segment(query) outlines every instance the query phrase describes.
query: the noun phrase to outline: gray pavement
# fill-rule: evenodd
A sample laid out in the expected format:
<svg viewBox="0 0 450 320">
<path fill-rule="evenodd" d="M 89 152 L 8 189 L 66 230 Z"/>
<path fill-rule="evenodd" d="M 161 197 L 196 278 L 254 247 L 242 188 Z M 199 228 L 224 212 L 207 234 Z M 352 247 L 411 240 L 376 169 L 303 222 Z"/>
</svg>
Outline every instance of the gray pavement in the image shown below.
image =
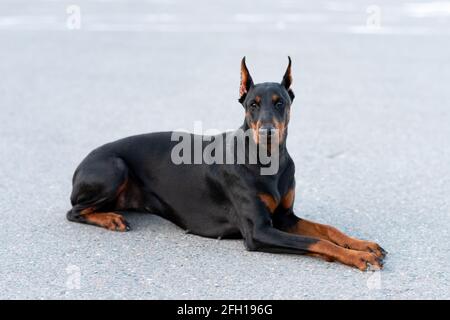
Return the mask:
<svg viewBox="0 0 450 320">
<path fill-rule="evenodd" d="M 367 27 L 366 21 L 373 12 L 372 1 L 304 1 L 128 1 L 8 1 L 0 1 L 0 298 L 69 299 L 221 298 L 342 299 L 450 298 L 450 175 L 450 59 L 450 2 L 437 3 L 377 1 L 381 27 Z M 281 80 L 289 55 L 293 58 L 295 100 L 287 145 L 297 167 L 296 208 L 297 215 L 336 226 L 352 235 L 377 241 L 390 252 L 383 272 L 365 273 L 345 266 L 308 257 L 246 252 L 241 241 L 205 239 L 188 234 L 158 217 L 141 214 L 126 215 L 134 230 L 127 233 L 117 233 L 66 221 L 72 174 L 79 161 L 94 147 L 122 137 L 145 132 L 183 128 L 192 130 L 194 121 L 202 121 L 204 128 L 227 129 L 239 127 L 244 113 L 237 101 L 240 58 L 245 54 L 255 82 Z M 66 6 L 76 3 L 81 10 L 81 30 L 68 30 Z"/>
</svg>

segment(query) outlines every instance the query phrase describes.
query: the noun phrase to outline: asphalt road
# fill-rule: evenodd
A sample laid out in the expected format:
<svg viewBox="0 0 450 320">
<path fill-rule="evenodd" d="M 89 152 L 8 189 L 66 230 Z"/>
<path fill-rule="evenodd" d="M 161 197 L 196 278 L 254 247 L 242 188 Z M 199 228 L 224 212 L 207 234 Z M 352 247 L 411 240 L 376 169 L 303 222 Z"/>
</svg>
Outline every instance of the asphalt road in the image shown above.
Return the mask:
<svg viewBox="0 0 450 320">
<path fill-rule="evenodd" d="M 296 1 L 172 1 L 5 1 L 0 2 L 0 298 L 38 298 L 113 299 L 176 298 L 389 299 L 450 298 L 450 172 L 450 91 L 450 3 L 432 4 L 379 1 L 375 10 L 367 1 L 319 1 L 309 4 Z M 202 121 L 203 127 L 224 130 L 240 126 L 244 113 L 237 101 L 240 58 L 245 55 L 255 81 L 279 81 L 285 69 L 288 53 L 293 59 L 295 100 L 287 145 L 297 167 L 296 211 L 299 216 L 331 224 L 355 236 L 379 242 L 389 253 L 383 272 L 365 273 L 345 266 L 308 257 L 246 252 L 241 241 L 204 239 L 187 233 L 152 215 L 128 214 L 132 232 L 116 233 L 66 221 L 73 170 L 92 148 L 122 137 L 145 132 L 183 128 L 193 130 L 194 121 Z M 81 8 L 80 30 L 68 30 L 66 6 L 75 3 Z M 365 23 L 374 10 L 382 16 L 373 19 Z"/>
</svg>

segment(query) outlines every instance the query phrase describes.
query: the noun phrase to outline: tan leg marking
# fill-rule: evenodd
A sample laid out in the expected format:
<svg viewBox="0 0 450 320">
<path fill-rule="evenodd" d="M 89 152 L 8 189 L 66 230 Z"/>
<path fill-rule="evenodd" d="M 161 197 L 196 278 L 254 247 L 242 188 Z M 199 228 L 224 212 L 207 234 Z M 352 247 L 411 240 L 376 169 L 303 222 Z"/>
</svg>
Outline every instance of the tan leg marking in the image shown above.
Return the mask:
<svg viewBox="0 0 450 320">
<path fill-rule="evenodd" d="M 318 256 L 325 259 L 329 261 L 333 261 L 335 260 L 347 265 L 352 266 L 364 271 L 372 267 L 373 269 L 380 270 L 383 266 L 380 258 L 373 253 L 348 249 L 338 246 L 328 241 L 324 240 L 319 240 L 317 243 L 310 245 L 308 249 L 311 251 L 311 255 Z"/>
<path fill-rule="evenodd" d="M 90 224 L 96 225 L 113 231 L 119 231 L 124 232 L 129 230 L 129 226 L 123 216 L 112 212 L 98 213 L 92 213 L 92 209 L 86 209 L 81 212 L 81 216 Z"/>
<path fill-rule="evenodd" d="M 347 235 L 335 228 L 330 226 L 317 223 L 302 219 L 301 219 L 288 231 L 293 233 L 306 236 L 315 237 L 322 239 L 327 240 L 336 244 L 341 247 L 348 248 L 354 250 L 367 252 L 374 253 L 378 257 L 385 257 L 385 251 L 376 243 L 368 241 L 356 239 L 351 237 Z"/>
</svg>

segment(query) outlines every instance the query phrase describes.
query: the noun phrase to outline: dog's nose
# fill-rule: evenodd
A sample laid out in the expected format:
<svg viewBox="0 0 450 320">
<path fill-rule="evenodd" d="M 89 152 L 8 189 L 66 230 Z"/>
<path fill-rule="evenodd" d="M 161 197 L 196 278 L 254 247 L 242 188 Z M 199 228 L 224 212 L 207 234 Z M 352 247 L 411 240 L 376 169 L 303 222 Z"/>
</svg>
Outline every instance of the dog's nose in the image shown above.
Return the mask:
<svg viewBox="0 0 450 320">
<path fill-rule="evenodd" d="M 259 130 L 259 134 L 263 136 L 267 136 L 269 137 L 275 135 L 275 127 L 272 125 L 263 125 L 265 126 L 261 126 Z"/>
</svg>

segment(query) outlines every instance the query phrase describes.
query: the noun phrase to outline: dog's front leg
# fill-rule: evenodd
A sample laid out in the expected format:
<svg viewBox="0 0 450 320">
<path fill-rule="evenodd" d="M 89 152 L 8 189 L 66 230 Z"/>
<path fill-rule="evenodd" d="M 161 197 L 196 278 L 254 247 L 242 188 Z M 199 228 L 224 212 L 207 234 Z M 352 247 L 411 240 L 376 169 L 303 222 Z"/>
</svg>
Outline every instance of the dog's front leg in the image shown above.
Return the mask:
<svg viewBox="0 0 450 320">
<path fill-rule="evenodd" d="M 308 254 L 319 255 L 331 260 L 335 260 L 347 265 L 353 266 L 361 270 L 366 270 L 371 266 L 376 269 L 382 269 L 381 261 L 372 253 L 353 250 L 344 248 L 336 245 L 331 242 L 317 238 L 305 236 L 295 235 L 278 230 L 269 225 L 255 225 L 251 237 L 244 239 L 249 250 L 268 252 Z"/>
<path fill-rule="evenodd" d="M 242 192 L 233 194 L 232 200 L 237 213 L 237 221 L 244 239 L 247 249 L 251 251 L 256 251 L 278 253 L 287 253 L 317 255 L 323 257 L 328 260 L 338 261 L 344 264 L 355 267 L 361 270 L 366 270 L 371 266 L 376 269 L 381 269 L 382 265 L 380 259 L 373 253 L 354 250 L 336 245 L 330 241 L 316 237 L 294 234 L 278 229 L 274 225 L 273 220 L 275 212 L 267 205 L 267 201 L 263 201 L 258 197 L 254 197 L 243 190 Z"/>
<path fill-rule="evenodd" d="M 329 241 L 339 246 L 349 249 L 373 253 L 380 258 L 384 258 L 387 252 L 379 245 L 374 242 L 358 239 L 347 235 L 336 228 L 328 225 L 322 224 L 297 217 L 294 213 L 293 209 L 294 199 L 294 190 L 292 187 L 282 199 L 281 204 L 277 209 L 275 216 L 274 214 L 275 227 L 283 231 L 294 234 L 311 237 L 318 238 Z"/>
<path fill-rule="evenodd" d="M 293 213 L 290 213 L 294 216 L 290 219 L 295 221 L 286 231 L 290 233 L 315 237 L 327 240 L 336 244 L 342 247 L 360 251 L 365 251 L 373 253 L 378 257 L 384 258 L 386 254 L 385 250 L 375 242 L 357 239 L 349 236 L 345 234 L 336 228 L 331 226 L 318 223 L 295 217 Z"/>
</svg>

